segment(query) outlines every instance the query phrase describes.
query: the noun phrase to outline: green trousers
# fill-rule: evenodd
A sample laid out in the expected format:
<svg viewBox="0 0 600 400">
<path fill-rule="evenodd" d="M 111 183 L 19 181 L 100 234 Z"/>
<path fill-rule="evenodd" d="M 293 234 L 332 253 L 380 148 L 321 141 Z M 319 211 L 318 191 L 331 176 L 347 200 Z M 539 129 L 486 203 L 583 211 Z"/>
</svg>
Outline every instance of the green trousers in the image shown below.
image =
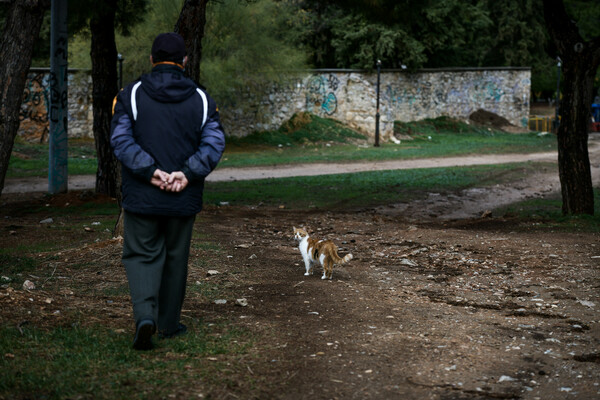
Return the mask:
<svg viewBox="0 0 600 400">
<path fill-rule="evenodd" d="M 133 312 L 136 325 L 142 319 L 151 319 L 157 323 L 159 331 L 165 334 L 174 333 L 179 327 L 182 304 L 185 296 L 190 245 L 195 216 L 181 217 L 152 216 L 137 214 L 125 211 L 124 218 L 124 242 L 122 260 L 126 270 L 133 307 Z"/>
</svg>

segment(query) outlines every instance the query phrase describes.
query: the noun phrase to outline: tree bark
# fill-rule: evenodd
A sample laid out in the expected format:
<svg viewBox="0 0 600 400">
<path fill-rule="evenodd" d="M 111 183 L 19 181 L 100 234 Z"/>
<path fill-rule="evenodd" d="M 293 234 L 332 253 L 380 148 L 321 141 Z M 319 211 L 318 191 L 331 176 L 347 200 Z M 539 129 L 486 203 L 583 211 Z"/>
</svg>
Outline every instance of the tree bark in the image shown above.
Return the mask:
<svg viewBox="0 0 600 400">
<path fill-rule="evenodd" d="M 180 34 L 184 39 L 188 55 L 188 62 L 186 66 L 186 75 L 197 83 L 199 82 L 200 74 L 200 64 L 202 53 L 202 41 L 204 34 L 204 30 L 206 22 L 206 6 L 209 0 L 185 0 L 177 22 L 175 26 L 174 31 Z"/>
<path fill-rule="evenodd" d="M 0 196 L 3 189 L 8 166 L 19 124 L 19 114 L 28 71 L 30 67 L 34 43 L 38 37 L 44 14 L 50 5 L 50 0 L 13 0 L 10 6 L 0 42 L 0 52 L 2 59 L 0 67 Z"/>
<path fill-rule="evenodd" d="M 116 0 L 106 0 L 101 2 L 94 2 L 95 11 L 90 21 L 91 39 L 91 52 L 93 91 L 93 131 L 97 153 L 98 165 L 96 177 L 96 192 L 119 198 L 120 194 L 120 167 L 110 145 L 110 132 L 113 101 L 118 92 L 117 67 L 117 52 L 115 38 L 115 18 L 117 5 Z"/>
<path fill-rule="evenodd" d="M 587 41 L 582 38 L 576 25 L 567 14 L 562 0 L 544 0 L 544 15 L 547 28 L 557 48 L 558 54 L 562 61 L 563 75 L 563 97 L 560 108 L 561 120 L 557 133 L 559 174 L 563 203 L 562 208 L 563 214 L 594 214 L 594 199 L 588 149 L 588 132 L 590 124 L 593 93 L 593 81 L 600 62 L 600 37 Z"/>
</svg>

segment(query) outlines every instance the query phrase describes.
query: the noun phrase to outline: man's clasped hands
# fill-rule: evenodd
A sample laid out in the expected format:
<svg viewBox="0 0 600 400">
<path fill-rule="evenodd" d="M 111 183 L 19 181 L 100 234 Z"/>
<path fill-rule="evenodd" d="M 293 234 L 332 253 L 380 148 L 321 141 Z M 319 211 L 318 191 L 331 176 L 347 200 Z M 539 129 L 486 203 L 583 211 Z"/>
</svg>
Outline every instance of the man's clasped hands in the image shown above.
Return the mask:
<svg viewBox="0 0 600 400">
<path fill-rule="evenodd" d="M 180 192 L 186 188 L 189 182 L 187 178 L 183 172 L 179 171 L 168 173 L 159 169 L 156 169 L 151 179 L 151 184 L 158 187 L 162 190 L 173 192 Z"/>
</svg>

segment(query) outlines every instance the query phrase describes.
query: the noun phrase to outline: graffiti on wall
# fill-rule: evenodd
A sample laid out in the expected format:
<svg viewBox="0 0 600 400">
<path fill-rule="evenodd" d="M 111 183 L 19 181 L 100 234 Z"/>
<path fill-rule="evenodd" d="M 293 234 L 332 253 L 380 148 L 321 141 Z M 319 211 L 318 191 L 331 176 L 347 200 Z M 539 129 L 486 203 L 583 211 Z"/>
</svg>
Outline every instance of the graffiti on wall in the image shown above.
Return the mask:
<svg viewBox="0 0 600 400">
<path fill-rule="evenodd" d="M 338 90 L 340 82 L 338 78 L 333 74 L 327 75 L 315 75 L 310 77 L 307 84 L 306 95 L 306 107 L 307 111 L 312 113 L 330 116 L 336 112 L 338 107 L 336 92 Z"/>
<path fill-rule="evenodd" d="M 390 117 L 406 114 L 416 119 L 425 118 L 433 118 L 443 115 L 449 115 L 461 118 L 468 118 L 472 112 L 482 109 L 499 113 L 509 102 L 514 110 L 527 112 L 530 81 L 526 79 L 516 79 L 510 86 L 505 76 L 492 74 L 475 74 L 463 73 L 461 77 L 456 73 L 452 76 L 441 75 L 435 78 L 426 74 L 409 81 L 397 81 L 386 85 L 383 91 L 384 109 Z"/>
<path fill-rule="evenodd" d="M 19 116 L 21 123 L 19 129 L 23 131 L 22 136 L 28 139 L 35 138 L 42 142 L 47 140 L 49 131 L 48 115 L 49 99 L 49 90 L 48 75 L 43 73 L 32 74 L 27 80 L 23 94 L 23 99 Z"/>
<path fill-rule="evenodd" d="M 91 77 L 87 71 L 69 72 L 68 77 L 68 90 L 57 91 L 53 92 L 51 88 L 52 76 L 51 72 L 47 70 L 33 71 L 28 74 L 23 94 L 19 117 L 20 121 L 18 136 L 30 142 L 47 142 L 49 138 L 49 118 L 52 113 L 50 106 L 50 100 L 52 96 L 63 106 L 68 104 L 68 112 L 66 116 L 68 120 L 68 137 L 86 137 L 93 138 L 92 92 Z"/>
</svg>

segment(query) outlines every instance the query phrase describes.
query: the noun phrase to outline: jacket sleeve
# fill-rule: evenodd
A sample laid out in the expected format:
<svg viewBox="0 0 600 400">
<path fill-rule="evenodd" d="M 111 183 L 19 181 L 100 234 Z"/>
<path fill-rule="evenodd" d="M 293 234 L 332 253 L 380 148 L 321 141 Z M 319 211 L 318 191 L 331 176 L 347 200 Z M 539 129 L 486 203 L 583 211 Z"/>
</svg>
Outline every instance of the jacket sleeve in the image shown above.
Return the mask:
<svg viewBox="0 0 600 400">
<path fill-rule="evenodd" d="M 193 181 L 203 179 L 213 171 L 220 160 L 225 148 L 225 137 L 224 130 L 220 122 L 219 114 L 216 105 L 210 97 L 208 102 L 209 106 L 208 116 L 201 133 L 200 144 L 196 152 L 189 158 L 186 161 L 182 171 L 186 176 L 188 180 Z"/>
<path fill-rule="evenodd" d="M 123 98 L 125 92 L 121 91 L 117 97 L 111 124 L 111 136 L 110 141 L 116 158 L 138 178 L 149 182 L 157 168 L 153 157 L 141 148 L 135 141 L 133 134 L 133 126 Z"/>
</svg>

